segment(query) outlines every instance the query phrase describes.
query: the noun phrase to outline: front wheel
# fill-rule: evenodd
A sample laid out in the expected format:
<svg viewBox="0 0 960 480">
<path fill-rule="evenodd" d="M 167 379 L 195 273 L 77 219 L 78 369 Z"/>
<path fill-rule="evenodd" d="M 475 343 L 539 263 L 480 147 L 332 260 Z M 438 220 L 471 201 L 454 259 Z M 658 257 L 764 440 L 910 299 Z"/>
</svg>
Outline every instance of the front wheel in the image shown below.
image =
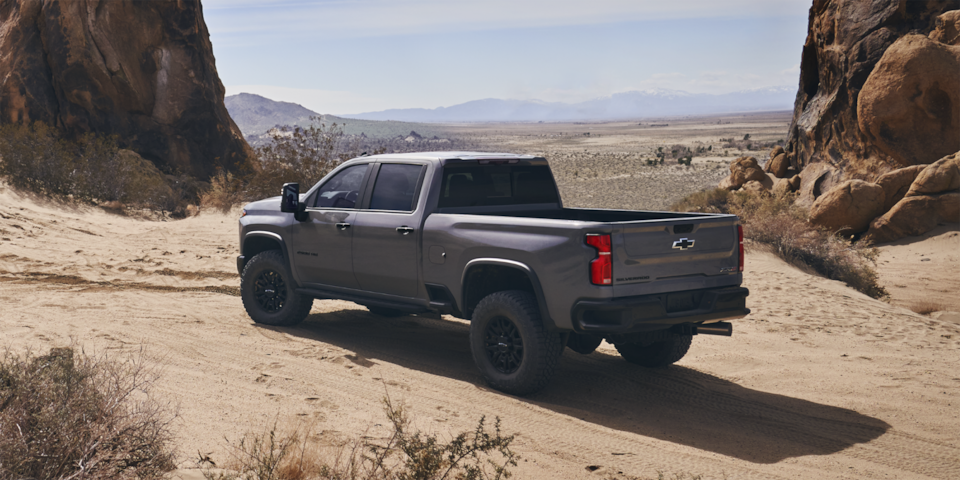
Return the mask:
<svg viewBox="0 0 960 480">
<path fill-rule="evenodd" d="M 521 395 L 529 394 L 540 390 L 552 379 L 563 348 L 560 335 L 547 332 L 542 323 L 537 302 L 531 293 L 515 290 L 492 293 L 481 300 L 473 313 L 470 328 L 470 341 L 473 358 L 485 379 L 493 388 L 510 394 Z"/>
<path fill-rule="evenodd" d="M 281 252 L 277 250 L 268 250 L 255 255 L 244 267 L 241 277 L 241 297 L 245 310 L 256 323 L 275 326 L 288 326 L 300 323 L 309 314 L 314 298 L 296 293 L 294 281 Z"/>
<path fill-rule="evenodd" d="M 663 367 L 677 362 L 687 353 L 692 341 L 692 335 L 672 335 L 666 340 L 645 344 L 634 343 L 626 344 L 614 344 L 617 350 L 626 361 L 646 367 Z"/>
</svg>

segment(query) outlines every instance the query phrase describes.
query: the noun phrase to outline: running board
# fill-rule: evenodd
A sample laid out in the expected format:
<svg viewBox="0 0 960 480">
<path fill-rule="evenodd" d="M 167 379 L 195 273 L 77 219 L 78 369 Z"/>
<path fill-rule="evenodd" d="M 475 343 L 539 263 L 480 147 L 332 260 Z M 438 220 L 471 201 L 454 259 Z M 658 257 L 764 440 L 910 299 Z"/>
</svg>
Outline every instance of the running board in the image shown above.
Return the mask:
<svg viewBox="0 0 960 480">
<path fill-rule="evenodd" d="M 420 313 L 428 311 L 427 306 L 398 302 L 394 302 L 355 295 L 345 294 L 331 291 L 315 289 L 297 288 L 296 293 L 319 299 L 332 299 L 350 301 L 365 306 L 370 306 L 393 309 L 408 313 Z"/>
</svg>

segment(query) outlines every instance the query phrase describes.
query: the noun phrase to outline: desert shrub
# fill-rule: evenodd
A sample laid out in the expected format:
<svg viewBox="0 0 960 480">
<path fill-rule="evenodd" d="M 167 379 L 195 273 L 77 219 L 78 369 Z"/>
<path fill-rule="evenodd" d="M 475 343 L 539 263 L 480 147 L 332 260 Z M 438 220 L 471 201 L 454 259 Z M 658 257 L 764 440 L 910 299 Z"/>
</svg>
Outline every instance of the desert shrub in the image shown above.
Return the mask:
<svg viewBox="0 0 960 480">
<path fill-rule="evenodd" d="M 50 196 L 69 197 L 82 202 L 95 203 L 116 201 L 126 205 L 154 210 L 166 213 L 182 213 L 189 202 L 198 198 L 196 189 L 183 188 L 197 182 L 185 176 L 164 176 L 157 167 L 134 152 L 120 148 L 117 137 L 88 133 L 73 139 L 64 139 L 59 131 L 39 121 L 30 125 L 10 124 L 0 127 L 0 172 L 12 186 Z"/>
<path fill-rule="evenodd" d="M 946 310 L 949 309 L 942 304 L 931 300 L 919 300 L 921 301 L 916 301 L 910 304 L 908 308 L 912 311 L 921 315 L 928 315 L 935 312 Z"/>
<path fill-rule="evenodd" d="M 158 479 L 175 468 L 170 425 L 175 416 L 170 409 L 150 397 L 150 388 L 157 377 L 146 366 L 142 357 L 126 362 L 113 361 L 103 356 L 93 357 L 75 353 L 72 348 L 53 348 L 48 355 L 14 355 L 8 352 L 0 360 L 0 479 Z"/>
<path fill-rule="evenodd" d="M 889 295 L 880 284 L 874 266 L 877 253 L 875 249 L 843 239 L 826 230 L 814 226 L 807 222 L 807 211 L 793 204 L 793 197 L 758 196 L 743 192 L 732 192 L 719 188 L 694 193 L 682 199 L 670 208 L 675 211 L 692 211 L 708 213 L 728 213 L 740 216 L 744 229 L 744 238 L 770 248 L 772 252 L 793 265 L 810 270 L 827 278 L 841 281 L 853 288 L 874 298 L 881 298 Z"/>
<path fill-rule="evenodd" d="M 312 479 L 335 480 L 470 480 L 503 479 L 511 477 L 508 467 L 517 465 L 518 456 L 509 449 L 515 435 L 504 436 L 501 431 L 499 418 L 495 421 L 494 432 L 488 432 L 483 416 L 472 431 L 464 432 L 445 442 L 436 435 L 411 430 L 410 420 L 403 405 L 394 405 L 388 397 L 383 400 L 385 412 L 393 431 L 385 441 L 373 442 L 362 439 L 333 450 L 322 448 L 310 439 L 306 428 L 296 428 L 284 433 L 275 420 L 271 427 L 260 433 L 248 434 L 233 446 L 233 460 L 227 471 L 215 472 L 209 468 L 203 472 L 207 480 L 293 480 Z M 201 458 L 202 462 L 213 463 L 207 458 Z"/>
<path fill-rule="evenodd" d="M 201 206 L 226 212 L 240 203 L 279 195 L 283 184 L 290 182 L 300 183 L 302 191 L 312 186 L 344 161 L 359 155 L 359 137 L 348 137 L 344 135 L 342 126 L 335 124 L 314 123 L 307 127 L 282 127 L 271 130 L 271 142 L 255 149 L 258 159 L 250 171 L 238 174 L 219 171 L 211 180 L 210 189 L 201 195 Z M 311 117 L 315 122 L 319 122 L 319 117 Z"/>
</svg>

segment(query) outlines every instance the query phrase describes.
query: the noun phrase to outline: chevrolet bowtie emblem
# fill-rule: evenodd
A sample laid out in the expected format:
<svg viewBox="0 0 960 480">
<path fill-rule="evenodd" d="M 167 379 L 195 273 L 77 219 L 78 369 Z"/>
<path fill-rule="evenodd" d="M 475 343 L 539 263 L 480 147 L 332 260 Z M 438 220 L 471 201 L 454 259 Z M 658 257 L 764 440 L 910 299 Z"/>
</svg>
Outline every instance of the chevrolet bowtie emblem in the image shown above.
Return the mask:
<svg viewBox="0 0 960 480">
<path fill-rule="evenodd" d="M 685 238 L 681 238 L 681 239 L 674 242 L 673 241 L 672 248 L 675 249 L 683 250 L 694 247 L 695 240 Z"/>
</svg>

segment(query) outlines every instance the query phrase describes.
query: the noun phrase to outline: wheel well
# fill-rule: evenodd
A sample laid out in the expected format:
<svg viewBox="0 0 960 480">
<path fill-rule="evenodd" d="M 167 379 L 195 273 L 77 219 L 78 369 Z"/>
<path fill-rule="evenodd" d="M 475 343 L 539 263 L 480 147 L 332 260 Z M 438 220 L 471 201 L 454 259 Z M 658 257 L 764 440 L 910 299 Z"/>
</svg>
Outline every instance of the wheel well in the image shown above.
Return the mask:
<svg viewBox="0 0 960 480">
<path fill-rule="evenodd" d="M 270 250 L 278 250 L 283 253 L 282 245 L 275 239 L 263 236 L 252 236 L 246 238 L 243 245 L 243 250 L 242 254 L 249 260 L 256 255 L 262 252 Z"/>
<path fill-rule="evenodd" d="M 476 306 L 483 298 L 492 293 L 508 290 L 521 290 L 537 295 L 528 275 L 520 269 L 499 265 L 479 265 L 470 269 L 465 277 L 463 301 L 463 312 L 466 318 L 470 318 Z"/>
</svg>

